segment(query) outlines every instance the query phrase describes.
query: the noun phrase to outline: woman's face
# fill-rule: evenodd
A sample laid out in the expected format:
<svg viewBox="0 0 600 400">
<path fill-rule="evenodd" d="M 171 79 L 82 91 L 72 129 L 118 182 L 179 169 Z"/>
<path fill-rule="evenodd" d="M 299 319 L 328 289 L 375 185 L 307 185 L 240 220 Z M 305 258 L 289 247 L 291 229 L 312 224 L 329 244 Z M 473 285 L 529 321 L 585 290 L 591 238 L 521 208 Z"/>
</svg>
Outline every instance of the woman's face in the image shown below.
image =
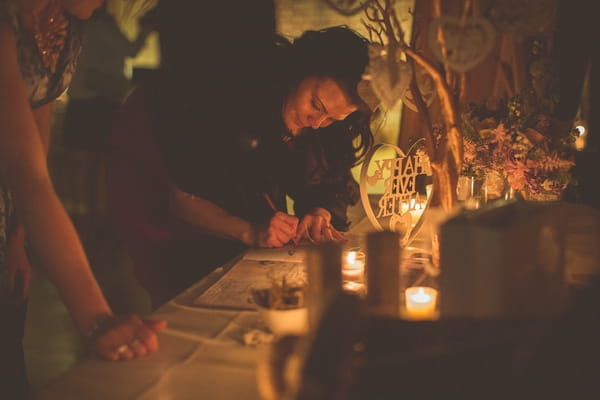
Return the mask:
<svg viewBox="0 0 600 400">
<path fill-rule="evenodd" d="M 104 0 L 59 0 L 64 9 L 70 14 L 79 19 L 85 20 L 90 18 L 95 10 L 99 8 L 104 4 Z"/>
<path fill-rule="evenodd" d="M 316 129 L 328 126 L 334 122 L 339 121 L 344 119 L 353 112 L 357 110 L 357 106 L 351 103 L 348 97 L 344 91 L 334 80 L 329 78 L 307 77 L 289 94 L 283 107 L 282 114 L 283 120 L 288 129 L 293 136 L 298 136 L 304 128 L 311 128 Z"/>
</svg>

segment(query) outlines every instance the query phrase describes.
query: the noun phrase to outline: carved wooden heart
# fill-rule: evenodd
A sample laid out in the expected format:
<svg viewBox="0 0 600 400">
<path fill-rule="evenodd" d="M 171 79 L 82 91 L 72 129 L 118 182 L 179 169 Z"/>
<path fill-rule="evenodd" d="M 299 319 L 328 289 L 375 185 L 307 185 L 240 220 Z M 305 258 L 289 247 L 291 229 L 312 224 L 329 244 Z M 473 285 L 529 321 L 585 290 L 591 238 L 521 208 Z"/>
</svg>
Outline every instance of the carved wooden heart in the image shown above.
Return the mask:
<svg viewBox="0 0 600 400">
<path fill-rule="evenodd" d="M 388 110 L 394 107 L 400 100 L 407 88 L 412 78 L 412 69 L 410 64 L 397 59 L 390 67 L 388 60 L 387 55 L 383 55 L 379 52 L 371 50 L 369 53 L 370 57 L 369 65 L 367 70 L 371 80 L 371 88 L 380 101 Z M 393 83 L 392 73 L 396 73 L 395 83 Z"/>
<path fill-rule="evenodd" d="M 390 230 L 400 234 L 402 247 L 408 245 L 415 236 L 422 223 L 424 214 L 431 198 L 431 193 L 427 188 L 427 179 L 422 179 L 432 175 L 428 158 L 414 146 L 406 154 L 395 145 L 379 143 L 367 155 L 361 168 L 360 185 L 361 200 L 366 214 L 374 228 L 378 230 Z"/>
<path fill-rule="evenodd" d="M 489 21 L 483 18 L 476 17 L 465 19 L 463 22 L 460 18 L 449 16 L 441 16 L 432 21 L 429 28 L 429 42 L 435 56 L 438 60 L 446 65 L 452 70 L 458 72 L 465 72 L 471 69 L 481 62 L 489 53 L 494 45 L 495 33 L 495 29 Z"/>
</svg>

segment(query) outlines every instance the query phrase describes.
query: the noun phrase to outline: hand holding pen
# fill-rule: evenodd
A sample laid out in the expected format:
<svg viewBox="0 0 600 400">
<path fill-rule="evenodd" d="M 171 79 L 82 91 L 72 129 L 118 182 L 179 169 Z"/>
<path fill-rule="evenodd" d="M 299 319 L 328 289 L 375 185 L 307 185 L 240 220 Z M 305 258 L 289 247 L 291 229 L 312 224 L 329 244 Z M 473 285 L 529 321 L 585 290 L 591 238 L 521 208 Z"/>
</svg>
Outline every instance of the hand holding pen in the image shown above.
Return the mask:
<svg viewBox="0 0 600 400">
<path fill-rule="evenodd" d="M 312 243 L 318 243 L 328 241 L 345 242 L 346 240 L 342 233 L 335 229 L 331 224 L 331 214 L 325 208 L 316 207 L 305 215 L 297 226 L 296 233 L 292 240 L 296 244 L 305 239 Z M 264 193 L 263 196 L 271 209 L 276 213 L 278 212 L 276 207 L 268 194 Z"/>
<path fill-rule="evenodd" d="M 255 242 L 257 247 L 281 247 L 292 241 L 296 234 L 298 223 L 298 218 L 294 216 L 278 211 L 276 207 L 266 192 L 263 196 L 265 200 L 273 212 L 273 214 L 266 224 L 255 228 Z"/>
</svg>

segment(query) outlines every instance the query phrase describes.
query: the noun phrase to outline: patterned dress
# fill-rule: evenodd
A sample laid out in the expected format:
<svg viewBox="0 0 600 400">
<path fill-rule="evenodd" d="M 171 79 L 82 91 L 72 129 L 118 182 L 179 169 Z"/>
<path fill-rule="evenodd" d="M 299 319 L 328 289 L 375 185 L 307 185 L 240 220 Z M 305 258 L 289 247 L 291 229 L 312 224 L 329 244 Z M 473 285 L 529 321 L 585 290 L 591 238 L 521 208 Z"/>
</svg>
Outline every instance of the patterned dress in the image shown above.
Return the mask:
<svg viewBox="0 0 600 400">
<path fill-rule="evenodd" d="M 69 29 L 63 50 L 60 56 L 54 73 L 47 69 L 43 63 L 34 39 L 31 35 L 22 25 L 14 7 L 11 2 L 4 1 L 0 3 L 0 20 L 13 28 L 17 43 L 17 54 L 22 76 L 27 88 L 30 106 L 35 109 L 53 101 L 65 91 L 71 80 L 76 64 L 81 45 L 82 27 L 81 21 L 69 17 Z M 15 223 L 14 218 L 14 208 L 12 202 L 12 196 L 5 186 L 0 181 L 0 297 L 5 290 L 7 266 L 6 261 L 6 250 L 7 238 Z"/>
</svg>

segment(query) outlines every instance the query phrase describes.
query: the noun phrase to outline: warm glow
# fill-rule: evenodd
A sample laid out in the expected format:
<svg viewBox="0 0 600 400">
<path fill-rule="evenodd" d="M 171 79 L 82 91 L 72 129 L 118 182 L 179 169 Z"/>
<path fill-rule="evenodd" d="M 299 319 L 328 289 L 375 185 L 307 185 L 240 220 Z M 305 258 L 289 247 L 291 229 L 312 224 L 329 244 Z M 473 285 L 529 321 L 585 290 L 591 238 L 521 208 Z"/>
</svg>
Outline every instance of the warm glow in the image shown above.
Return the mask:
<svg viewBox="0 0 600 400">
<path fill-rule="evenodd" d="M 350 265 L 354 264 L 356 261 L 356 252 L 354 251 L 350 251 L 347 256 L 347 264 Z"/>
<path fill-rule="evenodd" d="M 436 309 L 438 292 L 436 289 L 429 287 L 411 287 L 405 290 L 405 306 L 404 315 L 406 319 L 417 320 L 429 320 L 437 318 L 437 311 Z"/>
<path fill-rule="evenodd" d="M 342 276 L 343 280 L 350 281 L 357 281 L 359 282 L 363 280 L 364 275 L 365 257 L 365 253 L 361 251 L 348 251 L 345 256 L 342 265 Z"/>
<path fill-rule="evenodd" d="M 577 136 L 575 139 L 575 149 L 579 151 L 583 150 L 586 146 L 586 142 L 587 132 L 585 126 L 581 125 L 577 125 L 575 128 L 576 133 L 577 131 Z"/>
<path fill-rule="evenodd" d="M 365 284 L 353 281 L 347 281 L 343 283 L 343 289 L 348 292 L 353 293 L 360 294 L 364 293 L 365 288 Z"/>
<path fill-rule="evenodd" d="M 415 293 L 410 296 L 411 301 L 416 303 L 423 304 L 430 303 L 432 300 L 433 296 L 429 294 L 425 291 L 423 287 L 419 287 Z"/>
</svg>

